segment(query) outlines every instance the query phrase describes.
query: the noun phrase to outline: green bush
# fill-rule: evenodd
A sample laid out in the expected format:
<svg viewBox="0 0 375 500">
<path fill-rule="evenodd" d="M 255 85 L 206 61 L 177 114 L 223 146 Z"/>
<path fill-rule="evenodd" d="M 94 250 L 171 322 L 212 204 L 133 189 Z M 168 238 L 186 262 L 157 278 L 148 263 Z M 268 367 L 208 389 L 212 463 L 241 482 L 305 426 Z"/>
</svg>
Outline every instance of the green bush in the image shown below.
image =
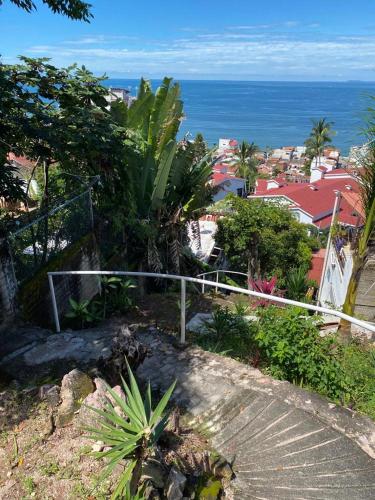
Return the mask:
<svg viewBox="0 0 375 500">
<path fill-rule="evenodd" d="M 336 400 L 341 400 L 348 389 L 344 371 L 340 365 L 339 358 L 340 350 L 336 345 L 335 339 L 331 337 L 320 338 L 316 317 L 305 317 L 305 312 L 299 308 L 292 307 L 282 308 L 271 306 L 260 311 L 259 329 L 255 339 L 267 368 L 267 370 L 272 376 L 298 384 L 307 386 Z"/>
<path fill-rule="evenodd" d="M 206 321 L 202 333 L 198 334 L 196 338 L 197 343 L 203 348 L 209 351 L 224 355 L 228 354 L 232 357 L 239 360 L 248 362 L 252 360 L 256 352 L 254 340 L 254 336 L 257 330 L 257 325 L 252 322 L 245 319 L 244 314 L 245 310 L 239 309 L 238 312 L 231 312 L 229 308 L 217 307 L 213 312 L 212 321 Z"/>
<path fill-rule="evenodd" d="M 374 346 L 361 344 L 354 340 L 350 345 L 344 348 L 341 357 L 341 361 L 342 367 L 346 375 L 348 381 L 349 389 L 345 399 L 345 404 L 357 410 L 366 414 L 375 419 L 375 350 Z"/>
<path fill-rule="evenodd" d="M 353 340 L 349 346 L 343 345 L 336 336 L 320 337 L 318 318 L 306 315 L 306 310 L 294 307 L 281 308 L 276 306 L 257 309 L 258 322 L 249 322 L 243 317 L 247 312 L 246 304 L 241 304 L 232 312 L 229 308 L 217 307 L 213 313 L 213 320 L 206 323 L 201 333 L 196 336 L 196 342 L 204 349 L 258 366 L 265 372 L 281 380 L 286 380 L 317 392 L 328 397 L 336 402 L 366 414 L 375 419 L 375 347 Z"/>
</svg>

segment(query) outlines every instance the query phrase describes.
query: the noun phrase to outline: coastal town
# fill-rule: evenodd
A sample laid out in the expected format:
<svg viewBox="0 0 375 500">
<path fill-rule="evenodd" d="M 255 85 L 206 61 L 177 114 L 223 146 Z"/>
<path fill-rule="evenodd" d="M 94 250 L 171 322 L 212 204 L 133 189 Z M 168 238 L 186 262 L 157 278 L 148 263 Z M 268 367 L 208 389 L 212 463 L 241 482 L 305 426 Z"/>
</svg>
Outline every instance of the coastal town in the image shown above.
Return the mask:
<svg viewBox="0 0 375 500">
<path fill-rule="evenodd" d="M 312 232 L 325 238 L 329 234 L 334 216 L 335 204 L 338 193 L 340 198 L 339 204 L 336 208 L 336 224 L 340 225 L 343 237 L 332 242 L 329 249 L 323 247 L 313 254 L 308 276 L 315 284 L 315 293 L 322 304 L 335 308 L 341 308 L 344 303 L 353 268 L 352 249 L 358 229 L 362 227 L 365 215 L 360 196 L 360 185 L 357 179 L 360 173 L 359 158 L 366 152 L 366 146 L 353 146 L 348 157 L 342 157 L 339 150 L 332 147 L 326 147 L 319 158 L 309 158 L 306 154 L 306 146 L 285 146 L 271 150 L 255 152 L 254 157 L 256 172 L 254 185 L 250 187 L 246 178 L 239 176 L 239 153 L 241 145 L 236 139 L 220 138 L 213 154 L 212 174 L 210 182 L 215 189 L 213 204 L 199 220 L 201 234 L 199 240 L 191 243 L 192 250 L 202 261 L 214 263 L 220 255 L 220 251 L 215 242 L 215 235 L 217 228 L 216 220 L 225 214 L 220 207 L 220 201 L 224 200 L 229 194 L 243 198 L 256 199 L 286 207 L 299 222 L 309 225 Z M 15 175 L 27 182 L 35 165 L 29 158 L 15 156 L 11 152 L 8 157 L 9 164 L 14 168 Z M 37 206 L 33 200 L 41 190 L 35 179 L 31 179 L 29 186 L 29 211 Z M 111 89 L 110 99 L 123 99 L 129 107 L 132 102 L 127 91 L 123 89 Z M 18 208 L 25 209 L 21 201 Z M 330 264 L 323 266 L 326 259 Z M 363 309 L 367 311 L 372 306 L 368 306 Z M 2 199 L 2 207 L 7 206 Z"/>
<path fill-rule="evenodd" d="M 230 7 L 224 2 L 162 3 L 149 0 L 131 11 L 121 0 L 112 0 L 110 9 L 104 0 L 0 0 L 0 21 L 4 19 L 5 51 L 0 57 L 0 500 L 297 500 L 371 500 L 375 499 L 375 109 L 359 100 L 362 90 L 374 91 L 370 83 L 329 81 L 330 75 L 367 75 L 360 68 L 362 60 L 369 69 L 371 38 L 366 34 L 365 51 L 358 35 L 349 40 L 345 26 L 361 29 L 345 3 L 316 1 L 313 10 L 298 0 L 272 1 L 267 9 L 240 0 Z M 332 29 L 343 36 L 326 36 Z"/>
</svg>

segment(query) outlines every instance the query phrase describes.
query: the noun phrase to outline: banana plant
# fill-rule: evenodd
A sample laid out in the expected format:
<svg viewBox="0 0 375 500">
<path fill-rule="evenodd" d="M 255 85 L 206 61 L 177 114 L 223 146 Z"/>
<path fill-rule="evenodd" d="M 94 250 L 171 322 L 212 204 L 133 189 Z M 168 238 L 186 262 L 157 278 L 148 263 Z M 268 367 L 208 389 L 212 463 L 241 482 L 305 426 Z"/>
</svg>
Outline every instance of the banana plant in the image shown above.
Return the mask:
<svg viewBox="0 0 375 500">
<path fill-rule="evenodd" d="M 180 98 L 180 89 L 178 84 L 172 82 L 171 78 L 165 78 L 159 88 L 153 93 L 149 82 L 142 80 L 136 102 L 129 109 L 126 113 L 124 126 L 129 130 L 128 140 L 134 141 L 138 155 L 129 162 L 129 169 L 132 173 L 135 203 L 135 216 L 138 222 L 136 232 L 137 246 L 143 253 L 142 259 L 138 258 L 141 270 L 144 262 L 153 271 L 170 270 L 179 271 L 183 247 L 187 240 L 186 223 L 193 218 L 198 219 L 204 207 L 211 202 L 213 191 L 209 183 L 212 172 L 212 163 L 211 154 L 197 162 L 190 143 L 186 141 L 177 142 L 177 135 L 183 115 L 183 104 Z"/>
<path fill-rule="evenodd" d="M 126 401 L 107 385 L 107 390 L 113 401 L 107 404 L 104 410 L 92 407 L 87 407 L 100 416 L 98 427 L 88 427 L 89 438 L 102 441 L 109 450 L 92 453 L 97 459 L 106 458 L 105 469 L 101 479 L 103 480 L 109 476 L 117 465 L 124 464 L 124 468 L 111 498 L 115 500 L 121 498 L 141 498 L 139 487 L 143 464 L 157 444 L 158 439 L 167 426 L 169 415 L 165 410 L 175 387 L 176 381 L 171 385 L 153 411 L 152 402 L 150 381 L 143 400 L 138 385 L 128 363 L 127 364 L 130 386 L 122 379 L 123 386 L 126 396 Z M 119 407 L 124 416 L 120 416 L 115 406 Z"/>
</svg>

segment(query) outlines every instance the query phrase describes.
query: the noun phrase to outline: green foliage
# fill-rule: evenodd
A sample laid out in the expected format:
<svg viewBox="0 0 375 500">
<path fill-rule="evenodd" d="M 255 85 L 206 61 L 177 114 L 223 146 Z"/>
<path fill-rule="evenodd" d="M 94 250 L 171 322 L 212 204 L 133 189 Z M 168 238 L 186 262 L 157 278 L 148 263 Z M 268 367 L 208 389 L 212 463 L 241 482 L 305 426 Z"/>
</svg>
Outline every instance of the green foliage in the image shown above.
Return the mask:
<svg viewBox="0 0 375 500">
<path fill-rule="evenodd" d="M 89 428 L 90 437 L 94 440 L 101 440 L 109 450 L 93 453 L 96 458 L 106 458 L 105 471 L 102 478 L 106 478 L 111 474 L 115 467 L 125 459 L 128 461 L 115 489 L 112 495 L 112 499 L 123 498 L 134 498 L 139 490 L 139 483 L 142 472 L 142 464 L 154 447 L 168 422 L 169 414 L 163 414 L 173 392 L 176 382 L 170 386 L 154 410 L 152 408 L 151 388 L 149 383 L 143 400 L 133 374 L 128 364 L 129 386 L 123 379 L 123 386 L 127 397 L 126 401 L 108 386 L 106 387 L 114 402 L 107 405 L 104 411 L 90 406 L 90 409 L 100 417 L 100 425 L 96 428 Z M 119 415 L 118 406 L 124 416 Z"/>
<path fill-rule="evenodd" d="M 371 345 L 364 345 L 354 340 L 346 347 L 344 347 L 341 357 L 341 364 L 348 380 L 349 390 L 345 398 L 345 403 L 359 411 L 366 414 L 375 419 L 375 348 Z"/>
<path fill-rule="evenodd" d="M 81 0 L 42 0 L 43 3 L 51 9 L 53 13 L 62 14 L 73 20 L 80 20 L 88 22 L 92 16 L 90 9 L 91 5 Z M 36 6 L 33 0 L 9 0 L 16 6 L 29 13 L 36 9 Z M 0 0 L 0 7 L 3 3 L 3 0 Z"/>
<path fill-rule="evenodd" d="M 313 120 L 313 126 L 309 138 L 305 141 L 307 157 L 311 159 L 316 157 L 318 162 L 320 161 L 320 157 L 322 156 L 324 149 L 327 144 L 332 142 L 332 136 L 334 133 L 332 130 L 332 123 L 327 122 L 326 118 L 317 120 Z"/>
<path fill-rule="evenodd" d="M 227 308 L 217 308 L 213 314 L 213 321 L 206 323 L 202 331 L 195 337 L 195 341 L 205 349 L 222 355 L 226 355 L 261 368 L 274 377 L 294 383 L 315 391 L 337 402 L 375 418 L 375 349 L 373 345 L 367 345 L 354 340 L 346 347 L 334 336 L 320 337 L 317 317 L 308 317 L 303 309 L 292 307 L 281 308 L 274 306 L 257 309 L 258 322 L 248 322 L 242 316 L 247 313 L 245 304 L 241 304 L 232 312 Z"/>
<path fill-rule="evenodd" d="M 286 285 L 286 298 L 298 301 L 302 301 L 306 300 L 306 295 L 309 285 L 309 281 L 307 277 L 307 271 L 305 267 L 299 267 L 299 268 L 291 270 L 287 276 L 285 281 Z"/>
<path fill-rule="evenodd" d="M 5 201 L 14 201 L 23 200 L 25 197 L 25 193 L 23 189 L 25 185 L 24 181 L 16 177 L 16 169 L 10 165 L 5 165 L 0 162 L 0 197 L 5 199 Z M 1 155 L 0 158 L 1 161 Z"/>
<path fill-rule="evenodd" d="M 237 155 L 235 156 L 236 166 L 236 174 L 246 180 L 247 191 L 250 191 L 254 188 L 256 179 L 258 174 L 257 169 L 258 161 L 255 156 L 258 151 L 259 153 L 259 147 L 253 142 L 249 143 L 243 140 L 239 148 Z"/>
<path fill-rule="evenodd" d="M 245 200 L 232 196 L 231 201 L 233 212 L 218 220 L 218 230 L 216 234 L 216 241 L 218 246 L 222 247 L 233 268 L 240 271 L 249 272 L 251 277 L 276 275 L 280 278 L 286 277 L 291 269 L 302 266 L 309 267 L 311 259 L 311 246 L 315 243 L 308 235 L 308 227 L 298 222 L 286 208 L 258 200 Z"/>
<path fill-rule="evenodd" d="M 98 319 L 95 315 L 94 312 L 89 310 L 89 306 L 90 302 L 89 300 L 85 300 L 81 302 L 77 302 L 70 296 L 69 301 L 71 309 L 65 316 L 66 318 L 75 320 L 78 324 L 80 328 L 84 328 L 89 323 L 91 323 Z"/>
<path fill-rule="evenodd" d="M 187 240 L 187 221 L 198 218 L 204 208 L 212 199 L 212 189 L 208 182 L 212 173 L 210 155 L 200 158 L 203 148 L 202 140 L 198 137 L 197 145 L 187 141 L 177 142 L 177 134 L 183 115 L 183 104 L 180 98 L 180 87 L 170 78 L 165 78 L 159 88 L 153 94 L 150 83 L 142 79 L 137 99 L 127 111 L 119 106 L 111 113 L 126 132 L 123 170 L 129 174 L 131 189 L 131 210 L 116 210 L 115 226 L 121 231 L 126 232 L 129 257 L 136 260 L 138 267 L 156 272 L 164 270 L 180 272 L 180 267 L 185 264 L 187 257 L 182 250 Z"/>
<path fill-rule="evenodd" d="M 200 332 L 194 340 L 205 349 L 223 355 L 229 354 L 231 357 L 248 362 L 254 356 L 254 336 L 257 330 L 257 326 L 254 322 L 248 321 L 243 317 L 244 310 L 240 309 L 239 313 L 230 311 L 228 308 L 217 307 L 213 312 L 212 317 L 212 321 L 206 321 L 201 334 Z"/>
<path fill-rule="evenodd" d="M 260 311 L 259 331 L 256 335 L 256 342 L 266 363 L 268 372 L 277 378 L 287 380 L 294 383 L 305 385 L 336 400 L 341 399 L 347 390 L 347 386 L 343 370 L 338 359 L 338 352 L 335 352 L 335 343 L 332 337 L 320 338 L 316 318 L 304 316 L 305 312 L 299 308 L 287 307 L 282 309 L 271 306 Z"/>
</svg>

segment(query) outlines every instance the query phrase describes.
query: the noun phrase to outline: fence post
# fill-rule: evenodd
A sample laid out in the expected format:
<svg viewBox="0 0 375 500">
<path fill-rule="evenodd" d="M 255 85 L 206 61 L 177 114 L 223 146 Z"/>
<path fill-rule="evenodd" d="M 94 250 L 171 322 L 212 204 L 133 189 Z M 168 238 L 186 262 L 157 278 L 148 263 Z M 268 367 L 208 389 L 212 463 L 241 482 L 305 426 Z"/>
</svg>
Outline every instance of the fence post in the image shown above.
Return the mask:
<svg viewBox="0 0 375 500">
<path fill-rule="evenodd" d="M 181 345 L 185 343 L 186 321 L 186 281 L 183 279 L 181 279 L 181 290 L 180 311 L 181 315 L 180 334 L 180 339 Z"/>
<path fill-rule="evenodd" d="M 61 330 L 60 331 L 60 326 L 58 312 L 55 294 L 53 280 L 53 276 L 49 274 L 48 273 L 48 278 L 52 302 L 54 318 L 55 322 L 56 331 L 58 334 Z"/>
<path fill-rule="evenodd" d="M 205 285 L 206 284 L 202 283 L 202 294 L 206 293 L 205 292 Z M 205 280 L 205 276 L 203 276 L 203 280 Z"/>
<path fill-rule="evenodd" d="M 219 281 L 219 271 L 217 271 L 216 274 L 216 283 L 220 282 Z M 216 285 L 215 289 L 215 293 L 218 293 L 218 288 Z"/>
</svg>

